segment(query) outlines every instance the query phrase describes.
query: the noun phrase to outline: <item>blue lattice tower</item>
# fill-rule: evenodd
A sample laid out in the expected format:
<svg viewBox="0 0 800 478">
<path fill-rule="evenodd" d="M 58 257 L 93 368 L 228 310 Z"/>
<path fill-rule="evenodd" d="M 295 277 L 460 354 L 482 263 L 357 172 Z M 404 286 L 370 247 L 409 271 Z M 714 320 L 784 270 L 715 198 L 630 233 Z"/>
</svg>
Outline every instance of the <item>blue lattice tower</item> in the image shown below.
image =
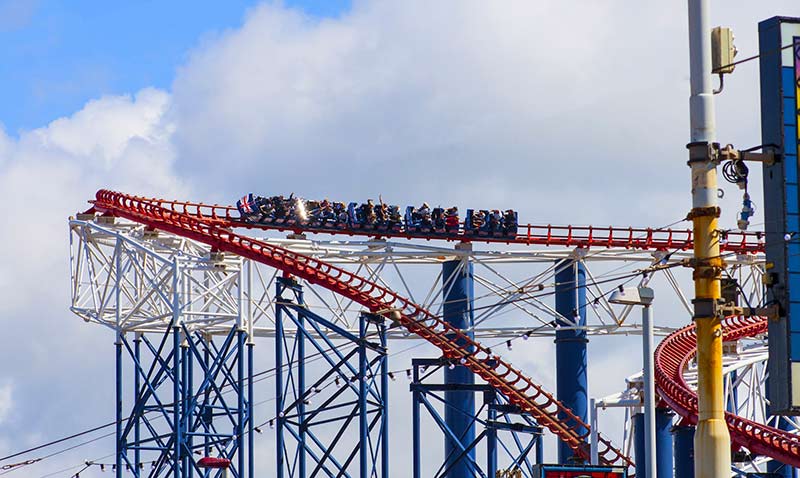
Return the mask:
<svg viewBox="0 0 800 478">
<path fill-rule="evenodd" d="M 465 472 L 464 476 L 495 477 L 499 467 L 510 470 L 519 469 L 526 478 L 534 476 L 533 465 L 541 463 L 543 454 L 541 437 L 542 429 L 532 417 L 515 406 L 507 403 L 504 397 L 488 384 L 467 384 L 449 383 L 445 377 L 444 383 L 435 383 L 432 379 L 439 370 L 453 370 L 457 365 L 443 358 L 412 360 L 412 416 L 413 478 L 421 478 L 429 476 L 442 477 L 448 476 L 457 465 Z M 423 447 L 422 426 L 423 411 L 444 437 L 457 446 L 445 448 L 445 456 L 440 464 L 426 465 L 426 469 L 436 466 L 436 472 L 432 475 L 422 473 L 422 451 Z M 452 429 L 445 412 L 453 409 L 448 393 L 455 391 L 472 395 L 472 402 L 482 403 L 477 411 L 468 415 L 460 409 L 459 429 Z M 485 463 L 482 467 L 475 453 L 485 441 Z M 480 433 L 470 435 L 470 440 L 465 440 L 465 435 L 481 427 Z"/>
<path fill-rule="evenodd" d="M 305 305 L 302 286 L 291 277 L 276 278 L 276 344 L 275 348 L 276 382 L 276 404 L 274 424 L 276 431 L 277 461 L 277 477 L 303 478 L 313 476 L 388 478 L 388 380 L 386 336 L 386 325 L 383 316 L 367 313 L 360 314 L 358 335 L 310 311 Z"/>
<path fill-rule="evenodd" d="M 253 460 L 248 436 L 252 411 L 248 395 L 251 391 L 251 365 L 252 347 L 248 345 L 246 332 L 234 326 L 226 335 L 216 337 L 200 332 L 192 332 L 184 325 L 174 325 L 159 333 L 119 333 L 117 344 L 117 440 L 116 474 L 121 477 L 124 471 L 136 476 L 161 477 L 223 476 L 224 470 L 204 471 L 197 462 L 206 456 L 231 460 L 230 477 L 245 476 L 246 462 Z M 125 376 L 133 378 L 130 392 L 125 396 Z M 126 420 L 121 420 L 128 403 L 130 411 Z M 253 477 L 251 465 L 246 475 Z"/>
</svg>

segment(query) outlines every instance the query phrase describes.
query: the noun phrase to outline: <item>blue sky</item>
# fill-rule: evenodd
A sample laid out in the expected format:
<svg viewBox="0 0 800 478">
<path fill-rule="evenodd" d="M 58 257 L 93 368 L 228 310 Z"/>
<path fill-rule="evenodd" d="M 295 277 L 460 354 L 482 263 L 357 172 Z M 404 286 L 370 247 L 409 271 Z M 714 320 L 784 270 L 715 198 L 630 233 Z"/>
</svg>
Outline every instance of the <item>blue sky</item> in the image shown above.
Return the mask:
<svg viewBox="0 0 800 478">
<path fill-rule="evenodd" d="M 487 2 L 483 0 L 430 0 L 284 1 L 292 10 L 251 0 L 200 1 L 0 0 L 0 124 L 0 213 L 8 225 L 0 253 L 0 311 L 6 321 L 0 347 L 0 375 L 0 455 L 109 421 L 113 414 L 113 333 L 85 324 L 70 312 L 67 217 L 83 210 L 100 187 L 147 196 L 230 203 L 248 191 L 350 201 L 379 197 L 394 204 L 428 203 L 466 207 L 515 208 L 524 223 L 660 226 L 683 218 L 691 206 L 685 144 L 689 140 L 686 10 L 669 2 L 526 0 Z M 716 98 L 719 141 L 747 148 L 760 143 L 757 62 L 740 65 Z M 635 368 L 639 338 L 593 338 L 590 348 L 590 393 L 595 398 L 620 391 Z M 772 15 L 797 13 L 798 0 L 734 0 L 714 9 L 714 24 L 733 26 L 742 58 L 758 52 L 757 22 Z M 553 390 L 552 340 L 544 339 L 529 350 L 519 346 L 514 363 Z M 104 441 L 54 458 L 18 474 L 33 477 L 110 452 L 114 444 Z M 683 325 L 690 320 L 668 283 L 658 288 L 657 325 Z M 742 193 L 727 184 L 721 227 L 734 227 Z M 622 435 L 620 415 L 603 413 L 600 427 L 617 441 Z M 409 462 L 408 448 L 393 447 L 393 463 Z M 390 401 L 408 400 L 407 386 L 400 386 Z M 393 406 L 401 425 L 411 406 Z M 760 176 L 750 193 L 760 207 Z M 43 190 L 48 207 L 30 208 L 42 202 Z M 97 384 L 88 394 L 83 383 Z"/>
<path fill-rule="evenodd" d="M 215 33 L 241 26 L 248 9 L 261 2 L 254 0 L 197 1 L 182 0 L 158 1 L 124 1 L 78 0 L 69 2 L 54 0 L 0 0 L 0 106 L 0 121 L 9 135 L 16 136 L 20 130 L 30 130 L 78 110 L 90 99 L 106 94 L 122 94 L 150 86 L 168 90 L 174 77 L 176 67 L 183 63 L 188 52 L 205 38 L 213 37 Z M 335 17 L 350 8 L 350 0 L 286 0 L 283 4 L 317 17 Z"/>
</svg>

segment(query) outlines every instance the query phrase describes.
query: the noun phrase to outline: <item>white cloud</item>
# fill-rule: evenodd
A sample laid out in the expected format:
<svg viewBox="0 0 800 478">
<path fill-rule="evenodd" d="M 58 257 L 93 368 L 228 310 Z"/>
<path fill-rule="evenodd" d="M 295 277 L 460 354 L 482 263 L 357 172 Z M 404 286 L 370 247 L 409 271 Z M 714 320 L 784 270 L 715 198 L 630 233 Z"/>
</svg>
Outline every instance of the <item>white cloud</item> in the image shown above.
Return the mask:
<svg viewBox="0 0 800 478">
<path fill-rule="evenodd" d="M 173 127 L 165 118 L 170 96 L 163 91 L 145 89 L 133 96 L 109 96 L 91 101 L 72 116 L 58 119 L 44 127 L 23 133 L 17 138 L 10 138 L 0 130 L 0 212 L 4 220 L 3 246 L 0 250 L 0 305 L 7 328 L 0 339 L 0 361 L 14 385 L 14 417 L 7 415 L 11 388 L 0 388 L 0 420 L 8 418 L 0 434 L 0 442 L 6 450 L 12 442 L 17 449 L 70 431 L 81 430 L 113 415 L 113 388 L 110 384 L 113 376 L 113 337 L 107 330 L 88 326 L 69 312 L 69 255 L 67 217 L 87 208 L 97 189 L 107 187 L 153 195 L 186 196 L 188 189 L 173 169 L 175 154 L 171 142 Z"/>
<path fill-rule="evenodd" d="M 0 388 L 0 424 L 3 424 L 7 419 L 9 415 L 13 408 L 14 403 L 13 398 L 13 387 L 11 383 L 4 383 Z"/>
<path fill-rule="evenodd" d="M 26 419 L 25 432 L 31 442 L 68 409 L 73 412 L 58 425 L 72 431 L 96 422 L 100 409 L 111 416 L 111 338 L 98 328 L 86 326 L 66 311 L 68 286 L 66 217 L 85 207 L 97 188 L 110 187 L 140 194 L 224 202 L 246 190 L 357 200 L 382 193 L 385 199 L 403 204 L 425 200 L 468 207 L 489 204 L 519 208 L 523 222 L 663 225 L 683 216 L 689 208 L 686 159 L 688 75 L 685 10 L 667 2 L 488 2 L 412 2 L 356 2 L 353 11 L 335 20 L 316 20 L 276 5 L 263 5 L 249 12 L 243 27 L 209 38 L 188 56 L 169 93 L 147 88 L 132 96 L 109 96 L 91 101 L 73 115 L 12 138 L 0 130 L 0 210 L 7 226 L 0 254 L 0 306 L 13 325 L 0 341 L 0 362 L 15 364 L 15 412 Z M 750 146 L 758 142 L 757 67 L 741 65 L 719 99 L 720 140 Z M 622 379 L 637 368 L 630 351 L 615 354 L 602 339 L 592 339 L 590 372 L 593 390 L 605 394 L 623 387 Z M 741 1 L 715 13 L 721 23 L 734 25 L 742 54 L 756 52 L 755 21 L 796 6 L 793 0 L 763 6 Z M 520 359 L 523 368 L 552 389 L 551 346 L 545 346 Z M 658 310 L 672 325 L 687 319 L 675 304 Z M 724 219 L 732 225 L 737 195 L 730 194 Z M 102 384 L 87 395 L 83 383 Z"/>
</svg>

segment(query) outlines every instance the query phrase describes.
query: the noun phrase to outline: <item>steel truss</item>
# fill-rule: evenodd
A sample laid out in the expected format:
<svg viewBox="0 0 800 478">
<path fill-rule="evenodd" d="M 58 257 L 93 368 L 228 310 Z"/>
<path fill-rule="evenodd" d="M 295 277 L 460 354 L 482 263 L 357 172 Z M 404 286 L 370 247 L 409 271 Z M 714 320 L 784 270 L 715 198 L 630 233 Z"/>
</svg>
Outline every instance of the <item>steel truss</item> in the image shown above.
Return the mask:
<svg viewBox="0 0 800 478">
<path fill-rule="evenodd" d="M 237 258 L 220 258 L 194 243 L 126 224 L 75 221 L 71 224 L 72 310 L 88 322 L 101 324 L 114 330 L 116 338 L 116 475 L 121 477 L 124 471 L 137 476 L 160 477 L 222 476 L 222 470 L 210 475 L 198 465 L 200 459 L 208 456 L 231 460 L 230 472 L 233 477 L 253 476 L 252 417 L 252 322 L 246 315 L 249 310 L 243 298 L 243 262 Z"/>
<path fill-rule="evenodd" d="M 201 243 L 116 218 L 91 216 L 71 220 L 72 310 L 86 321 L 106 326 L 118 333 L 122 357 L 134 363 L 136 340 L 150 354 L 146 341 L 156 348 L 165 334 L 174 334 L 177 327 L 182 347 L 204 353 L 211 343 L 210 356 L 233 334 L 244 333 L 246 347 L 249 337 L 275 337 L 278 333 L 276 322 L 279 308 L 284 320 L 293 309 L 287 304 L 281 305 L 275 292 L 280 272 L 238 256 L 218 253 Z M 674 263 L 687 257 L 683 251 L 638 251 L 624 248 L 560 250 L 506 247 L 502 250 L 479 250 L 433 246 L 429 243 L 377 240 L 329 241 L 298 239 L 269 239 L 273 243 L 342 266 L 400 292 L 437 314 L 441 312 L 441 274 L 417 275 L 428 264 L 439 270 L 442 261 L 463 257 L 475 265 L 476 315 L 474 333 L 476 337 L 516 338 L 522 335 L 553 337 L 556 329 L 556 317 L 567 323 L 575 318 L 561 316 L 537 291 L 542 286 L 545 294 L 553 289 L 557 260 L 570 259 L 583 262 L 587 269 L 587 297 L 592 306 L 585 328 L 590 335 L 638 334 L 639 326 L 629 320 L 632 308 L 613 308 L 605 299 L 603 287 L 593 284 L 603 279 L 603 268 L 620 263 L 640 268 L 659 262 Z M 766 377 L 754 345 L 746 345 L 733 355 L 726 356 L 727 388 L 736 392 L 736 412 L 767 421 L 763 383 Z M 354 303 L 319 288 L 305 284 L 305 313 L 330 318 L 303 333 L 307 343 L 342 331 L 359 338 L 360 311 Z M 745 254 L 725 257 L 753 306 L 761 302 L 760 276 L 763 272 L 763 259 L 761 255 Z M 670 268 L 662 272 L 688 312 L 691 308 Z M 174 352 L 154 361 L 157 367 L 174 367 Z M 506 268 L 521 264 L 535 272 L 519 275 L 505 272 Z M 165 391 L 173 377 L 166 368 L 156 391 Z M 395 329 L 386 331 L 386 339 L 402 339 L 410 336 Z M 780 428 L 798 430 L 798 422 L 781 418 Z M 284 339 L 297 338 L 295 327 L 283 330 Z M 228 381 L 220 369 L 212 374 L 222 381 L 217 388 Z M 514 314 L 514 323 L 497 320 L 505 314 Z M 763 469 L 761 458 L 754 458 L 753 469 Z M 201 374 L 194 358 L 181 364 L 195 361 L 195 382 Z M 668 334 L 672 327 L 657 328 L 656 334 Z M 169 406 L 174 401 L 168 397 L 161 401 Z M 234 393 L 228 384 L 225 393 Z M 691 382 L 691 366 L 686 375 Z M 150 461 L 140 456 L 139 463 Z M 128 458 L 134 448 L 128 447 Z"/>
<path fill-rule="evenodd" d="M 266 241 L 351 269 L 356 273 L 396 290 L 437 314 L 442 312 L 440 292 L 443 286 L 440 265 L 445 260 L 465 259 L 474 265 L 476 317 L 473 333 L 480 338 L 513 338 L 521 335 L 553 337 L 557 328 L 569 328 L 575 317 L 564 317 L 555 310 L 550 300 L 555 284 L 556 262 L 569 267 L 569 259 L 582 262 L 587 271 L 587 298 L 591 305 L 586 325 L 574 325 L 592 335 L 628 335 L 640 333 L 640 325 L 629 320 L 633 307 L 615 309 L 606 301 L 608 268 L 621 263 L 621 272 L 644 268 L 658 262 L 677 263 L 686 257 L 683 251 L 640 251 L 620 248 L 559 250 L 522 248 L 496 251 L 475 250 L 471 247 L 437 247 L 428 243 L 376 241 L 326 241 L 291 239 L 270 239 Z M 178 272 L 180 286 L 186 288 L 180 304 L 190 328 L 213 334 L 225 334 L 230 326 L 243 316 L 254 337 L 275 337 L 274 283 L 279 271 L 241 257 L 214 252 L 206 245 L 165 232 L 149 230 L 138 224 L 103 217 L 93 220 L 71 220 L 72 310 L 87 321 L 116 329 L 116 311 L 109 305 L 115 293 L 116 284 L 111 274 L 116 255 L 121 254 L 124 272 L 119 288 L 123 304 L 121 321 L 125 330 L 159 331 L 168 325 L 170 318 L 172 277 Z M 307 306 L 354 334 L 358 332 L 359 311 L 353 302 L 318 287 L 307 287 Z M 660 273 L 668 279 L 684 307 L 690 305 L 671 270 L 667 269 Z M 727 258 L 734 264 L 749 264 L 759 257 L 747 254 Z M 398 330 L 389 330 L 389 339 L 408 338 L 408 334 Z M 665 335 L 673 331 L 672 327 L 658 326 L 655 333 Z M 251 311 L 241 311 L 245 304 Z"/>
<path fill-rule="evenodd" d="M 465 461 L 473 477 L 494 478 L 500 470 L 519 470 L 525 478 L 534 476 L 533 465 L 542 462 L 543 455 L 542 440 L 543 430 L 530 415 L 520 411 L 518 407 L 508 404 L 496 390 L 487 384 L 453 384 L 431 383 L 435 373 L 445 367 L 454 367 L 458 365 L 441 358 L 433 359 L 412 359 L 412 394 L 413 460 L 412 477 L 419 478 L 426 476 L 422 472 L 422 419 L 424 410 L 444 436 L 457 446 L 458 455 L 446 456 L 433 476 L 437 478 L 445 477 L 460 461 Z M 473 416 L 467 417 L 471 423 L 482 426 L 483 430 L 469 443 L 463 444 L 464 439 L 449 427 L 440 409 L 449 406 L 443 394 L 453 390 L 473 392 L 482 399 L 482 405 Z M 481 443 L 485 442 L 485 465 L 481 466 L 471 453 L 478 449 Z"/>
<path fill-rule="evenodd" d="M 200 332 L 190 332 L 186 326 L 178 323 L 160 333 L 120 333 L 117 342 L 117 387 L 116 472 L 118 477 L 122 476 L 123 467 L 136 477 L 162 477 L 224 476 L 222 469 L 208 475 L 198 463 L 204 456 L 231 460 L 230 477 L 253 477 L 252 416 L 252 343 L 247 344 L 246 332 L 232 328 L 227 336 L 212 337 Z M 132 373 L 132 397 L 127 401 L 124 391 L 123 380 Z M 127 404 L 130 411 L 127 417 L 122 416 Z"/>
<path fill-rule="evenodd" d="M 386 328 L 383 317 L 366 313 L 360 314 L 359 333 L 355 335 L 305 308 L 302 285 L 289 276 L 276 279 L 276 378 L 277 477 L 335 476 L 340 477 L 389 478 L 388 382 Z M 313 368 L 306 365 L 312 356 L 319 357 L 325 366 Z M 351 425 L 357 425 L 358 434 L 346 434 Z"/>
</svg>

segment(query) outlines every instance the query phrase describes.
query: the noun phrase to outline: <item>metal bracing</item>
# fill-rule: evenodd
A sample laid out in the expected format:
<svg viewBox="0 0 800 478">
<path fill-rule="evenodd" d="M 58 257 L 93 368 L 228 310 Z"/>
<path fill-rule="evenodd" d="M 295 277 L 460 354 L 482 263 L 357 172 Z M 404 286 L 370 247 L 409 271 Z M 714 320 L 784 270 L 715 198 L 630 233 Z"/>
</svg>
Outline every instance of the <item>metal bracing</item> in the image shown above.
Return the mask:
<svg viewBox="0 0 800 478">
<path fill-rule="evenodd" d="M 159 332 L 171 327 L 175 316 L 179 314 L 183 326 L 192 331 L 197 330 L 213 334 L 227 334 L 232 325 L 249 326 L 243 310 L 241 293 L 246 285 L 242 276 L 243 262 L 240 258 L 214 254 L 207 248 L 188 240 L 178 240 L 175 236 L 146 231 L 142 228 L 136 228 L 91 222 L 72 221 L 72 297 L 71 310 L 85 320 L 126 332 Z"/>
<path fill-rule="evenodd" d="M 111 303 L 117 287 L 114 277 L 118 258 L 120 271 L 121 325 L 125 331 L 158 331 L 167 326 L 172 315 L 171 286 L 176 275 L 182 292 L 179 307 L 189 330 L 200 330 L 212 334 L 225 334 L 230 325 L 240 320 L 253 336 L 275 337 L 274 284 L 278 270 L 237 256 L 214 252 L 209 246 L 178 236 L 114 218 L 99 217 L 92 220 L 71 220 L 72 310 L 87 321 L 116 328 L 116 312 Z M 428 309 L 441 312 L 441 263 L 461 257 L 474 264 L 476 324 L 473 331 L 476 337 L 514 338 L 526 333 L 532 336 L 551 336 L 555 334 L 554 318 L 561 318 L 561 328 L 568 327 L 573 318 L 559 316 L 552 305 L 556 258 L 566 264 L 573 260 L 580 260 L 587 271 L 587 295 L 591 309 L 587 314 L 586 324 L 578 327 L 591 335 L 628 335 L 641 333 L 639 325 L 628 320 L 629 309 L 616 310 L 607 303 L 606 294 L 614 285 L 609 279 L 648 266 L 663 259 L 673 262 L 681 260 L 684 252 L 642 251 L 623 249 L 561 250 L 518 246 L 497 246 L 508 250 L 486 251 L 444 247 L 409 241 L 334 241 L 269 239 L 274 242 L 333 262 L 415 299 Z M 352 301 L 319 287 L 306 285 L 306 306 L 354 334 L 358 331 L 359 307 Z M 743 255 L 735 258 L 734 263 L 749 264 L 758 260 L 758 256 Z M 394 329 L 388 333 L 393 340 L 411 336 Z M 675 329 L 656 326 L 656 334 L 664 335 Z M 669 281 L 670 268 L 662 272 Z M 682 297 L 676 281 L 675 290 Z"/>
<path fill-rule="evenodd" d="M 534 477 L 533 465 L 542 462 L 543 452 L 541 439 L 543 431 L 533 418 L 506 402 L 503 396 L 488 384 L 458 384 L 436 383 L 433 379 L 438 371 L 457 366 L 443 358 L 436 359 L 412 359 L 412 444 L 413 450 L 412 477 L 432 476 L 438 478 L 449 476 L 452 470 L 461 465 L 473 477 L 494 478 L 499 470 L 520 470 L 523 477 Z M 464 441 L 462 436 L 448 426 L 445 416 L 452 406 L 444 396 L 449 391 L 454 391 L 474 393 L 480 406 L 474 414 L 463 418 L 481 430 L 472 440 Z M 446 438 L 456 446 L 437 463 L 425 463 L 425 469 L 437 469 L 433 476 L 428 472 L 423 474 L 423 449 L 434 441 L 430 434 L 422 435 L 423 416 L 427 417 Z M 474 453 L 483 447 L 483 460 L 476 458 Z"/>
<path fill-rule="evenodd" d="M 223 470 L 209 474 L 197 464 L 202 457 L 213 457 L 231 460 L 230 477 L 253 477 L 253 468 L 246 465 L 252 457 L 252 447 L 246 436 L 251 425 L 252 409 L 248 391 L 252 384 L 249 362 L 245 332 L 233 327 L 226 336 L 212 336 L 199 332 L 192 332 L 179 320 L 159 333 L 119 333 L 117 344 L 117 411 L 118 415 L 116 477 L 126 476 L 187 478 L 204 476 L 224 477 Z M 129 384 L 125 378 L 133 378 Z"/>
<path fill-rule="evenodd" d="M 277 477 L 302 478 L 317 476 L 344 477 L 388 478 L 389 469 L 388 428 L 388 383 L 386 327 L 383 317 L 367 313 L 361 313 L 358 333 L 354 334 L 308 309 L 304 299 L 304 288 L 291 277 L 279 277 L 275 283 L 276 343 L 275 347 L 276 381 L 276 418 L 269 423 L 276 428 Z M 323 365 L 314 367 L 309 364 L 308 358 L 313 355 L 318 356 Z"/>
</svg>

